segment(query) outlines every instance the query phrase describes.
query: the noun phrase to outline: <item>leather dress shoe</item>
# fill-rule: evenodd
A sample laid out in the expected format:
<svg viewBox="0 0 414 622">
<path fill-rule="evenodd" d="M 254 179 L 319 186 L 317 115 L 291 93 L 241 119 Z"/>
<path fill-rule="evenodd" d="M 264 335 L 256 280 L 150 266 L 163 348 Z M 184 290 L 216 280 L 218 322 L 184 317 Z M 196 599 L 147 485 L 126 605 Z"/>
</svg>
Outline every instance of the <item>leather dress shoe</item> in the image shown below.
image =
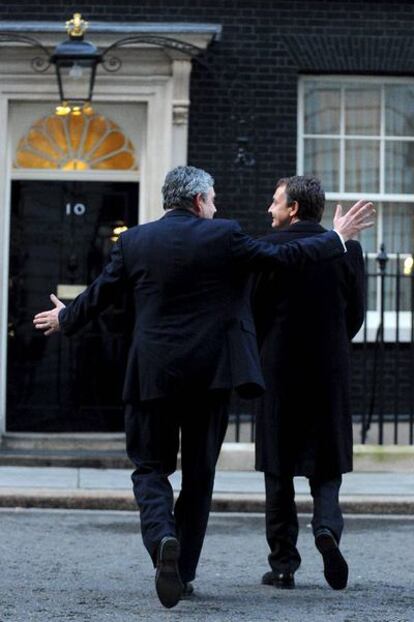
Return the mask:
<svg viewBox="0 0 414 622">
<path fill-rule="evenodd" d="M 182 595 L 184 586 L 179 573 L 178 566 L 178 562 L 180 551 L 179 543 L 176 537 L 170 536 L 166 536 L 161 541 L 157 550 L 157 564 L 155 580 L 156 591 L 159 599 L 162 605 L 167 608 L 174 607 L 179 601 Z"/>
<path fill-rule="evenodd" d="M 294 589 L 295 587 L 294 574 L 290 572 L 285 572 L 279 573 L 272 571 L 267 571 L 262 577 L 261 583 L 264 585 L 269 585 L 277 588 L 284 589 Z"/>
<path fill-rule="evenodd" d="M 315 538 L 315 544 L 322 556 L 324 565 L 324 575 L 327 582 L 333 590 L 341 590 L 346 587 L 348 578 L 348 565 L 340 550 L 334 535 L 327 528 L 316 533 Z"/>
<path fill-rule="evenodd" d="M 184 585 L 182 592 L 181 598 L 184 600 L 190 599 L 193 595 L 194 591 L 194 588 L 191 582 L 185 582 Z"/>
</svg>

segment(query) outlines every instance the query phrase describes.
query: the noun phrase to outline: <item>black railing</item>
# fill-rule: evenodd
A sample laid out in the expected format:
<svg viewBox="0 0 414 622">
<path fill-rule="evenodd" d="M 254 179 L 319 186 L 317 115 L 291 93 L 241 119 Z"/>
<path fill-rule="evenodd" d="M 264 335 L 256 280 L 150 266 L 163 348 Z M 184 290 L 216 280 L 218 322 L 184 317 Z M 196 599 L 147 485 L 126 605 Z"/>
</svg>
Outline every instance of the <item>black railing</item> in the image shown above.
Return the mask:
<svg viewBox="0 0 414 622">
<path fill-rule="evenodd" d="M 354 368 L 352 390 L 354 422 L 361 424 L 359 438 L 361 443 L 394 444 L 414 444 L 414 394 L 413 390 L 414 372 L 414 281 L 413 260 L 411 255 L 397 253 L 388 256 L 383 243 L 377 257 L 366 256 L 366 283 L 367 311 L 364 326 L 362 344 L 357 341 L 353 344 Z M 363 395 L 361 393 L 359 373 L 362 367 L 362 377 Z"/>
<path fill-rule="evenodd" d="M 377 255 L 366 255 L 365 292 L 366 313 L 363 327 L 352 345 L 353 368 L 351 394 L 354 429 L 354 442 L 373 444 L 414 444 L 414 269 L 412 255 L 404 254 L 387 254 L 384 243 Z M 230 424 L 226 441 L 253 442 L 255 433 L 255 414 L 259 406 L 257 402 L 242 400 L 234 396 L 231 406 Z"/>
</svg>

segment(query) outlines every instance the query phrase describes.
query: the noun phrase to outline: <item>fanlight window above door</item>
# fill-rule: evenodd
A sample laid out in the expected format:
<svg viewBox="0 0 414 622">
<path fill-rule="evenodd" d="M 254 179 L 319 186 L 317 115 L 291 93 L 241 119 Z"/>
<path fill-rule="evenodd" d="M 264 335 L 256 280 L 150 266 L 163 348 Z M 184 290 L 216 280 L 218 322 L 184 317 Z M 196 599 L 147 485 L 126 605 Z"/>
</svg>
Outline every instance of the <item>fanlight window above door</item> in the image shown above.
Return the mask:
<svg viewBox="0 0 414 622">
<path fill-rule="evenodd" d="M 94 112 L 88 115 L 84 114 L 77 116 L 69 115 L 62 117 L 53 115 L 39 119 L 30 128 L 26 135 L 19 141 L 16 152 L 14 167 L 28 169 L 49 169 L 75 171 L 94 170 L 138 170 L 134 148 L 131 142 L 124 134 L 118 125 L 100 114 Z"/>
</svg>

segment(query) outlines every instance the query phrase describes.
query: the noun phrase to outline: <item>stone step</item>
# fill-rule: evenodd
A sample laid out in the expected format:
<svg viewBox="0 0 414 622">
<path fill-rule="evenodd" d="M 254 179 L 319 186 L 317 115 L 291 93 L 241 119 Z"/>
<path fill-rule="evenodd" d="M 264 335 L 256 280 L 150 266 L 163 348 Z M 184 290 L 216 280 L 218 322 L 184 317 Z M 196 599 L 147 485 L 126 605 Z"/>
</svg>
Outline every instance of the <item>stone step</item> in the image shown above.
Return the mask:
<svg viewBox="0 0 414 622">
<path fill-rule="evenodd" d="M 0 449 L 4 450 L 33 451 L 76 451 L 118 451 L 123 452 L 125 448 L 125 437 L 124 433 L 29 433 L 25 432 L 21 433 L 13 433 L 7 432 L 1 438 L 1 444 Z"/>
<path fill-rule="evenodd" d="M 47 434 L 33 433 L 7 433 L 1 438 L 0 455 L 0 465 L 9 466 L 50 466 L 104 468 L 130 468 L 131 464 L 125 453 L 125 439 L 123 434 L 72 433 L 68 434 L 52 433 Z"/>
<path fill-rule="evenodd" d="M 54 467 L 65 467 L 80 468 L 84 467 L 108 469 L 120 469 L 131 468 L 131 463 L 127 457 L 124 450 L 120 451 L 91 451 L 81 450 L 77 451 L 35 450 L 0 449 L 0 466 L 31 466 Z"/>
</svg>

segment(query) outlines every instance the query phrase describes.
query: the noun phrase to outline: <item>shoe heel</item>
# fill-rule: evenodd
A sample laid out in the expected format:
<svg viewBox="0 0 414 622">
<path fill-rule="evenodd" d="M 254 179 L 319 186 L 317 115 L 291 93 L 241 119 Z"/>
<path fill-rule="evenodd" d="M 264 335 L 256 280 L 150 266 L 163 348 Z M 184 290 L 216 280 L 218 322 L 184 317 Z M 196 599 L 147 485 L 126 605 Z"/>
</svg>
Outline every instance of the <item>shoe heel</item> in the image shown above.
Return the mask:
<svg viewBox="0 0 414 622">
<path fill-rule="evenodd" d="M 160 559 L 164 561 L 169 561 L 173 562 L 178 560 L 180 553 L 180 546 L 178 540 L 170 538 L 161 544 Z"/>
<path fill-rule="evenodd" d="M 322 555 L 328 553 L 337 549 L 338 547 L 333 537 L 327 534 L 320 534 L 316 539 L 315 543 L 317 548 Z"/>
</svg>

